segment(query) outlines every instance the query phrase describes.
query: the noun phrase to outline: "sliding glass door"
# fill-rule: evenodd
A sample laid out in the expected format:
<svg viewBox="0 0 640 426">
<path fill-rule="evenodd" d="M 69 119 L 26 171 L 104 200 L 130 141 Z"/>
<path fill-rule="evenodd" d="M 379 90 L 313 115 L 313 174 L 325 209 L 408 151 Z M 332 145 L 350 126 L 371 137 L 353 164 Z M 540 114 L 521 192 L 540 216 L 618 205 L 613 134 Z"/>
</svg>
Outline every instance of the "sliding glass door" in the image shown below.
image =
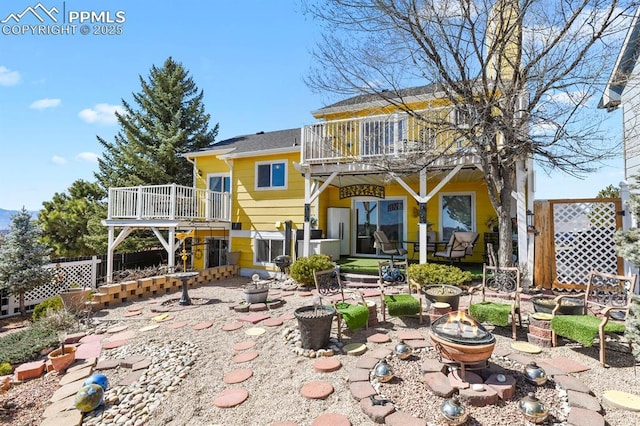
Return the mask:
<svg viewBox="0 0 640 426">
<path fill-rule="evenodd" d="M 378 230 L 384 231 L 390 241 L 403 241 L 405 233 L 404 225 L 405 215 L 405 202 L 401 199 L 387 199 L 383 200 L 374 199 L 370 200 L 355 201 L 356 223 L 356 246 L 355 251 L 356 255 L 378 255 L 383 254 L 374 247 L 374 242 L 373 233 Z"/>
</svg>

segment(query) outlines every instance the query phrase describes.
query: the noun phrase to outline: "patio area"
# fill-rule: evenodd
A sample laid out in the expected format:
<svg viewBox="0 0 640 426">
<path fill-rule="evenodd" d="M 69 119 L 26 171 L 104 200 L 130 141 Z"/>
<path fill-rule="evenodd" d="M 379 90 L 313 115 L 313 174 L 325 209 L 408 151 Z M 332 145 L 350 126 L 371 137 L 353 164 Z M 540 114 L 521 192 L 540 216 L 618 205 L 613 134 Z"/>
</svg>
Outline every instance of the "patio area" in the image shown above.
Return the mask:
<svg viewBox="0 0 640 426">
<path fill-rule="evenodd" d="M 180 295 L 174 293 L 123 304 L 96 312 L 97 330 L 79 340 L 79 360 L 64 376 L 49 375 L 14 386 L 0 398 L 0 402 L 10 399 L 13 392 L 28 392 L 43 382 L 50 393 L 40 406 L 25 408 L 46 414 L 42 424 L 80 424 L 81 414 L 69 407 L 83 379 L 92 372 L 103 372 L 109 379 L 110 385 L 102 408 L 84 416 L 83 424 L 208 425 L 214 424 L 281 425 L 366 425 L 384 422 L 393 425 L 445 424 L 438 411 L 443 400 L 424 379 L 427 367 L 438 360 L 428 338 L 429 321 L 419 324 L 417 319 L 391 317 L 366 330 L 346 331 L 343 344 L 356 344 L 359 349 L 348 354 L 335 340 L 330 344 L 341 349 L 312 358 L 297 355 L 286 337 L 298 327 L 292 313 L 297 307 L 313 304 L 313 292 L 298 289 L 270 288 L 270 298 L 281 299 L 283 304 L 252 312 L 238 312 L 233 308 L 240 303 L 247 279 L 238 277 L 193 288 L 189 293 L 195 304 L 182 307 L 174 303 Z M 604 401 L 605 392 L 612 390 L 632 392 L 639 384 L 632 356 L 626 352 L 609 351 L 609 369 L 600 368 L 597 347 L 585 348 L 566 342 L 556 348 L 543 348 L 536 355 L 513 349 L 509 328 L 495 327 L 496 347 L 489 362 L 492 369 L 515 377 L 515 396 L 532 389 L 551 406 L 550 420 L 578 425 L 617 425 L 640 424 L 640 413 L 613 408 Z M 467 405 L 470 425 L 526 424 L 517 409 L 517 397 L 507 398 L 482 406 Z M 548 384 L 536 389 L 522 380 L 521 371 L 532 359 L 545 367 L 550 378 Z M 369 380 L 371 371 L 379 359 L 387 357 L 396 369 L 397 380 L 379 386 Z M 402 338 L 413 348 L 413 356 L 405 362 L 389 357 L 394 347 Z M 371 397 L 393 399 L 393 404 L 373 405 Z M 525 327 L 519 330 L 518 342 L 526 342 L 526 320 Z M 524 316 L 533 311 L 529 301 L 523 303 Z M 366 298 L 379 302 L 379 296 L 371 289 Z M 466 306 L 469 296 L 463 296 L 460 306 Z M 337 336 L 334 322 L 332 336 Z"/>
</svg>

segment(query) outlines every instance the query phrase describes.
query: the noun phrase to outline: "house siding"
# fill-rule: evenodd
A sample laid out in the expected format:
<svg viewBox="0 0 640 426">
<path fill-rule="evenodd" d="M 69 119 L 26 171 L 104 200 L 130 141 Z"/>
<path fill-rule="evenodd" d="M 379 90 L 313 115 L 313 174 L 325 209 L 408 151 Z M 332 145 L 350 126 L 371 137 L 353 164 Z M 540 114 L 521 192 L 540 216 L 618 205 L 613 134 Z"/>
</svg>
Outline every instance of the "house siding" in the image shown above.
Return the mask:
<svg viewBox="0 0 640 426">
<path fill-rule="evenodd" d="M 640 66 L 637 61 L 633 71 L 629 76 L 625 89 L 621 97 L 623 109 L 624 152 L 625 179 L 628 180 L 640 172 L 640 126 L 638 122 L 640 118 Z"/>
</svg>

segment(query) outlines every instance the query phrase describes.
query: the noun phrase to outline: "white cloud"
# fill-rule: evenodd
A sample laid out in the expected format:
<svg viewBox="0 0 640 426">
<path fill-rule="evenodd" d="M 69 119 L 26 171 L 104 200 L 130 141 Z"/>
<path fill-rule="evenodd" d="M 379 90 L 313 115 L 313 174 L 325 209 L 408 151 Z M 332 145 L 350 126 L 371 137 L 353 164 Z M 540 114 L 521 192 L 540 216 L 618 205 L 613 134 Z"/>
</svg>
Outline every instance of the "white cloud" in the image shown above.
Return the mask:
<svg viewBox="0 0 640 426">
<path fill-rule="evenodd" d="M 41 110 L 39 109 L 53 108 L 58 106 L 61 104 L 61 100 L 56 98 L 45 98 L 34 101 L 30 104 L 30 108 Z"/>
<path fill-rule="evenodd" d="M 91 108 L 86 108 L 79 112 L 79 117 L 87 123 L 94 123 L 111 125 L 117 123 L 117 119 L 115 115 L 115 112 L 122 114 L 124 111 L 122 107 L 117 105 L 112 105 L 104 103 L 100 103 Z"/>
<path fill-rule="evenodd" d="M 76 160 L 89 162 L 96 163 L 98 162 L 99 155 L 95 153 L 91 152 L 82 152 L 78 154 L 77 154 L 75 158 Z"/>
<path fill-rule="evenodd" d="M 67 160 L 63 157 L 55 155 L 51 158 L 52 163 L 59 165 L 63 165 L 67 163 Z"/>
<path fill-rule="evenodd" d="M 18 84 L 21 78 L 19 71 L 13 71 L 9 69 L 4 66 L 0 66 L 0 85 L 5 86 L 12 86 Z"/>
</svg>

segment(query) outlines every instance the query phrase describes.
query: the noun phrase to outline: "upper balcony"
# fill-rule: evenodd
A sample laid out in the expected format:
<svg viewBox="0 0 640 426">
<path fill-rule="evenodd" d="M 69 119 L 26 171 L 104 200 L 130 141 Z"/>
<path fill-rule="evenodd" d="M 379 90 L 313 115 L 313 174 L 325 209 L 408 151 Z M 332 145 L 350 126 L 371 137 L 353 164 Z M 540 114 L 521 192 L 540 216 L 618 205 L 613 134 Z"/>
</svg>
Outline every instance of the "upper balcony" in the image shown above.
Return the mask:
<svg viewBox="0 0 640 426">
<path fill-rule="evenodd" d="M 370 162 L 383 157 L 400 158 L 418 155 L 435 157 L 444 154 L 449 156 L 469 154 L 466 141 L 462 136 L 455 137 L 453 131 L 438 130 L 446 127 L 450 129 L 454 126 L 461 131 L 468 127 L 469 116 L 464 111 L 448 108 L 429 110 L 433 123 L 406 113 L 400 113 L 321 122 L 303 127 L 302 139 L 302 164 L 311 164 L 357 162 Z M 437 126 L 436 121 L 447 124 L 443 126 Z"/>
<path fill-rule="evenodd" d="M 230 194 L 225 192 L 216 192 L 173 184 L 163 185 L 109 188 L 108 203 L 108 213 L 107 220 L 121 219 L 144 220 L 177 220 L 200 221 L 230 221 L 231 215 L 231 203 Z"/>
</svg>

